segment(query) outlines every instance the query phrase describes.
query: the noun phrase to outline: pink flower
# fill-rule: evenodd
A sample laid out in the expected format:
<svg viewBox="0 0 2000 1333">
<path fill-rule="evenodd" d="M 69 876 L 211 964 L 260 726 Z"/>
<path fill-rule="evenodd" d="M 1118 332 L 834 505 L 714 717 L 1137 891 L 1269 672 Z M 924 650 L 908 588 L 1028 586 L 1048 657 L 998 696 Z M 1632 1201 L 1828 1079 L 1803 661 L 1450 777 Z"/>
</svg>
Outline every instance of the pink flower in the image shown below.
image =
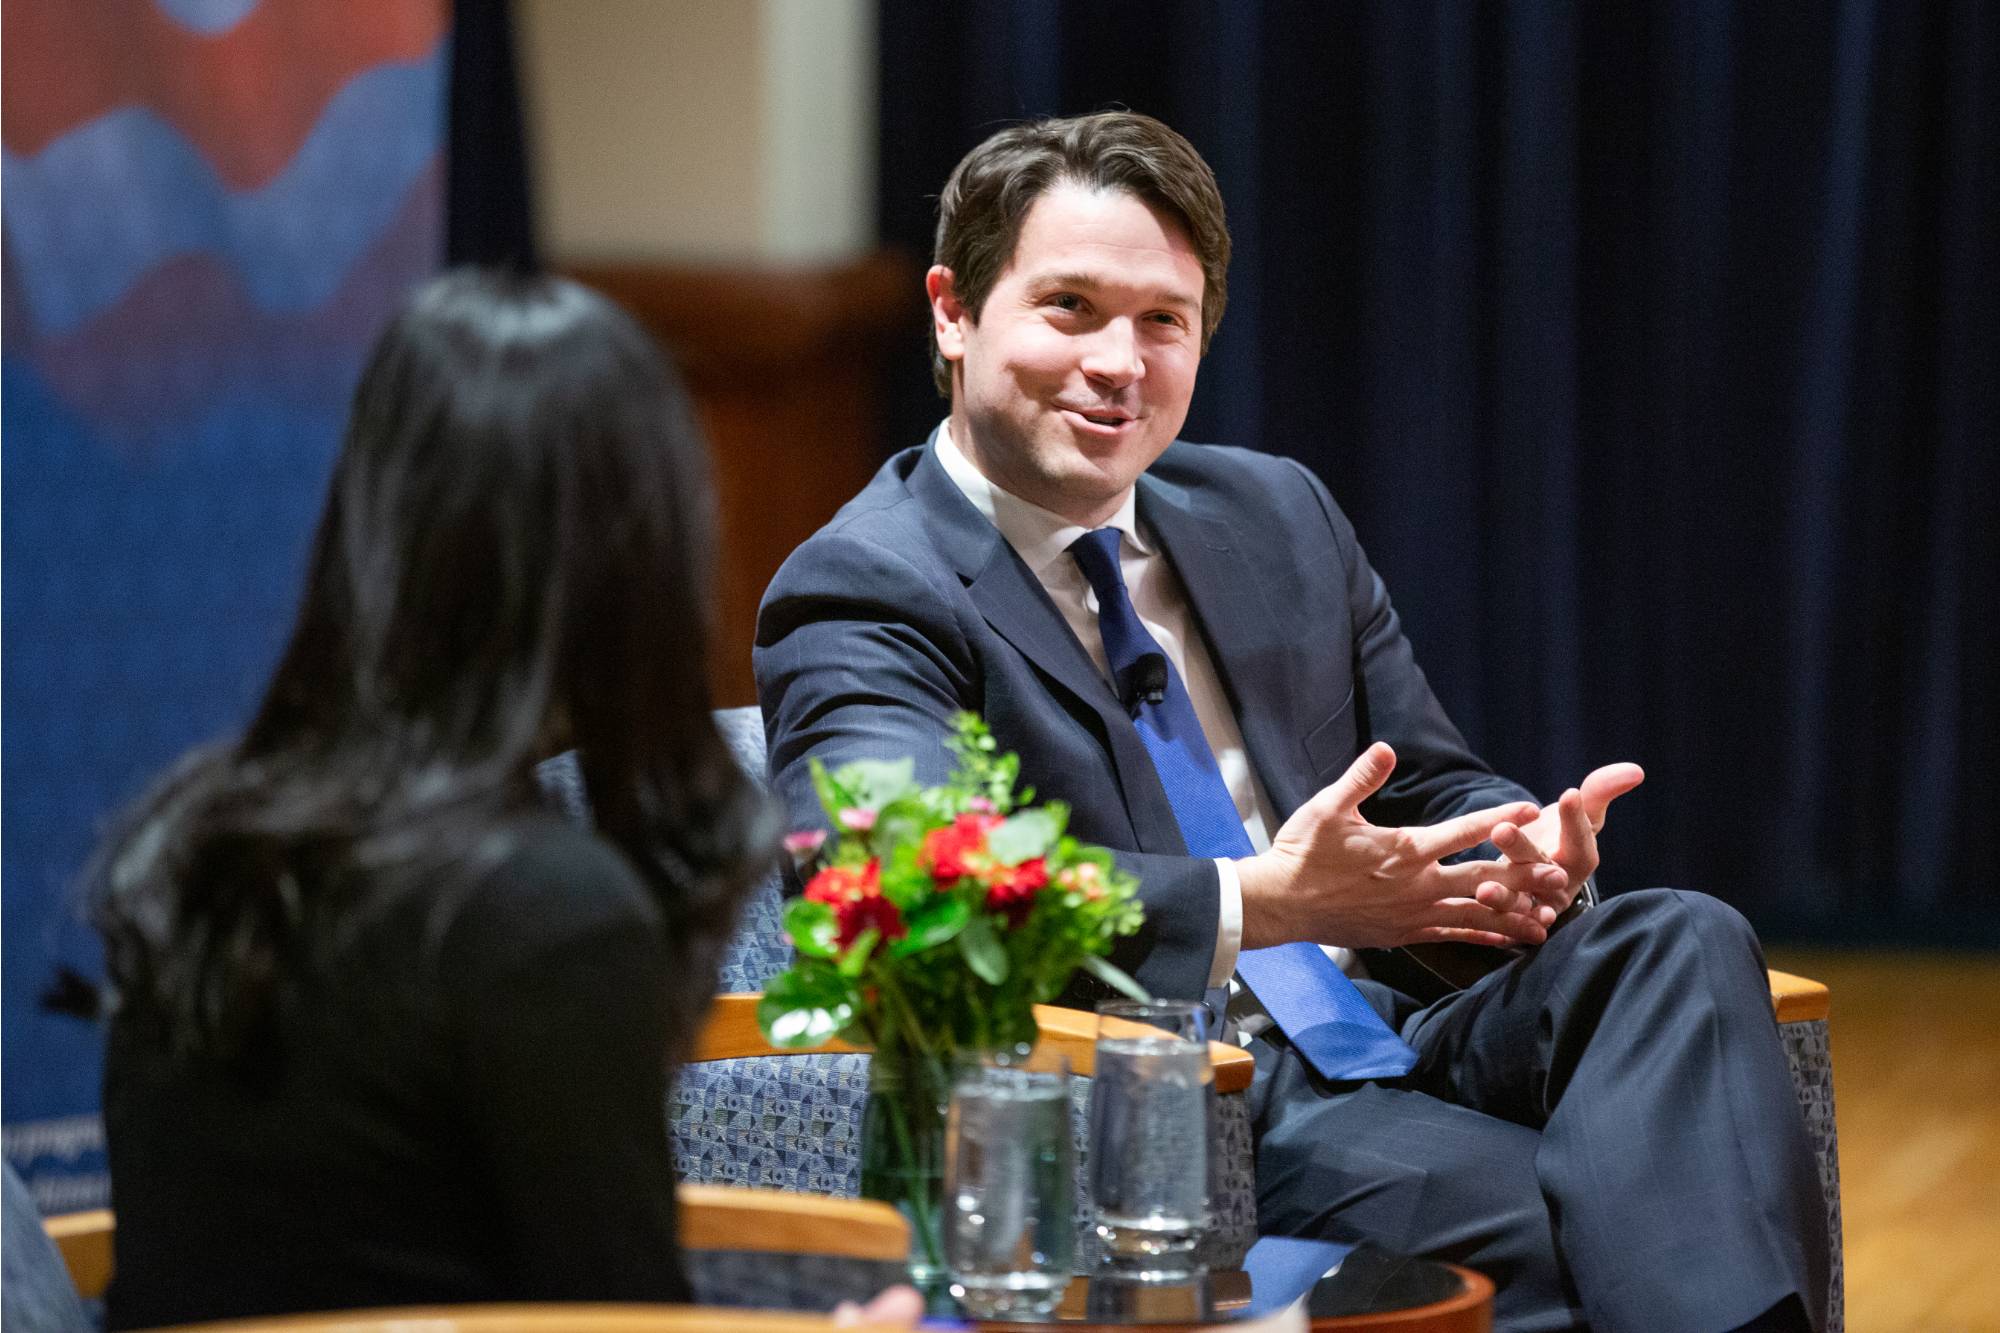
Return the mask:
<svg viewBox="0 0 2000 1333">
<path fill-rule="evenodd" d="M 1102 898 L 1106 890 L 1102 872 L 1095 863 L 1082 862 L 1061 872 L 1056 881 L 1059 887 L 1066 890 L 1080 892 L 1088 901 Z"/>
<path fill-rule="evenodd" d="M 967 804 L 970 809 L 976 813 L 990 815 L 996 813 L 996 808 L 991 800 L 982 796 L 974 796 L 968 800 Z"/>
<path fill-rule="evenodd" d="M 879 816 L 876 811 L 855 807 L 846 807 L 839 812 L 838 821 L 843 828 L 851 832 L 865 833 L 873 829 Z"/>
<path fill-rule="evenodd" d="M 825 842 L 828 835 L 825 830 L 814 829 L 797 831 L 786 835 L 783 840 L 783 849 L 797 860 L 804 861 L 818 852 Z"/>
</svg>

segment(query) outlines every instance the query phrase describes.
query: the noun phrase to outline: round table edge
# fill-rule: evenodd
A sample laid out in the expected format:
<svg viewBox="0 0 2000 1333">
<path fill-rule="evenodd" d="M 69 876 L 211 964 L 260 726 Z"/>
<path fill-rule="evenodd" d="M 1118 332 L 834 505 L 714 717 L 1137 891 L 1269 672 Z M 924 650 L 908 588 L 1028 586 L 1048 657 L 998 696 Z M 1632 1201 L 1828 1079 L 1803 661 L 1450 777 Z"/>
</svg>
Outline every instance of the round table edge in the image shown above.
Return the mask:
<svg viewBox="0 0 2000 1333">
<path fill-rule="evenodd" d="M 1309 1327 L 1316 1333 L 1347 1333 L 1363 1330 L 1394 1330 L 1398 1333 L 1490 1333 L 1492 1326 L 1492 1301 L 1495 1286 L 1483 1274 L 1456 1264 L 1446 1264 L 1465 1284 L 1463 1291 L 1443 1300 L 1402 1310 L 1359 1315 L 1326 1317 L 1309 1320 Z"/>
</svg>

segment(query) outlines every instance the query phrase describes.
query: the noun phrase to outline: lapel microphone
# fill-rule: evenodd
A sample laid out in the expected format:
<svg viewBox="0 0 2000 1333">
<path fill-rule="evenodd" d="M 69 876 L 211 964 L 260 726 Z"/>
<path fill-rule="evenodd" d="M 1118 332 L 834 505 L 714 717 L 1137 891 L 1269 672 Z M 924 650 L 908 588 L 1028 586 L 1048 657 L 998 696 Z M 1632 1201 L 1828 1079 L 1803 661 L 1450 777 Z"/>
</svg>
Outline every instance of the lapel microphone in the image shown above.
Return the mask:
<svg viewBox="0 0 2000 1333">
<path fill-rule="evenodd" d="M 1141 654 L 1120 676 L 1120 698 L 1128 711 L 1135 711 L 1142 704 L 1158 705 L 1164 702 L 1168 676 L 1168 662 L 1161 652 L 1154 651 Z"/>
</svg>

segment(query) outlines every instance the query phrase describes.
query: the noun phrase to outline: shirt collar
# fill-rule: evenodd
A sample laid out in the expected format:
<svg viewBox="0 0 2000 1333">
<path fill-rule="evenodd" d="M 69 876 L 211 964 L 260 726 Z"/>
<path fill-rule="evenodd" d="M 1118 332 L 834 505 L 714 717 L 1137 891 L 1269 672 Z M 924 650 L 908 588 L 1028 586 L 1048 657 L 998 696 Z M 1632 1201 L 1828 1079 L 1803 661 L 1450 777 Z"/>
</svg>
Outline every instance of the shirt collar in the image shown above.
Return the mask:
<svg viewBox="0 0 2000 1333">
<path fill-rule="evenodd" d="M 1046 582 L 1046 572 L 1060 560 L 1062 573 L 1078 572 L 1073 561 L 1065 559 L 1071 544 L 1089 529 L 1006 491 L 981 473 L 952 441 L 948 420 L 939 426 L 935 438 L 936 455 L 941 466 L 967 499 L 993 524 L 1039 580 Z M 1152 549 L 1137 525 L 1135 489 L 1128 489 L 1116 513 L 1101 526 L 1115 528 L 1140 554 L 1150 554 Z"/>
</svg>

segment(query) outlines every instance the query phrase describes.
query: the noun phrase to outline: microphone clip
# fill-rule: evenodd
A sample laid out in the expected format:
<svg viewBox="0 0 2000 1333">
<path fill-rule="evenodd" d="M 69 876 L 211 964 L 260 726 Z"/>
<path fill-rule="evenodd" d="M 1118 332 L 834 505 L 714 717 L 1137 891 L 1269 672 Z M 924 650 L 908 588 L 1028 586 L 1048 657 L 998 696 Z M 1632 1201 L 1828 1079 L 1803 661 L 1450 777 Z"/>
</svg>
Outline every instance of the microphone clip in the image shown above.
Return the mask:
<svg viewBox="0 0 2000 1333">
<path fill-rule="evenodd" d="M 1143 654 L 1131 663 L 1120 676 L 1119 693 L 1122 702 L 1128 711 L 1135 711 L 1143 704 L 1156 706 L 1164 702 L 1169 677 L 1167 660 L 1162 653 L 1155 651 Z"/>
</svg>

